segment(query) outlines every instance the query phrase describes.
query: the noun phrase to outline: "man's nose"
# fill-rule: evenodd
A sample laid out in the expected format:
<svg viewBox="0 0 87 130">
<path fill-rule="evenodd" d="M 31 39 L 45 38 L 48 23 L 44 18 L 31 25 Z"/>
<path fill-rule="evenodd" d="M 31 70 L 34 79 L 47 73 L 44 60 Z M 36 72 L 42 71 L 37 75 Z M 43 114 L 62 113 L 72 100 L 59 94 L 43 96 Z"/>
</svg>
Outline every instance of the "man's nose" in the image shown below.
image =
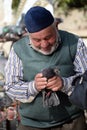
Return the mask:
<svg viewBox="0 0 87 130">
<path fill-rule="evenodd" d="M 41 47 L 47 47 L 49 44 L 50 43 L 46 40 L 42 40 L 41 43 Z"/>
</svg>

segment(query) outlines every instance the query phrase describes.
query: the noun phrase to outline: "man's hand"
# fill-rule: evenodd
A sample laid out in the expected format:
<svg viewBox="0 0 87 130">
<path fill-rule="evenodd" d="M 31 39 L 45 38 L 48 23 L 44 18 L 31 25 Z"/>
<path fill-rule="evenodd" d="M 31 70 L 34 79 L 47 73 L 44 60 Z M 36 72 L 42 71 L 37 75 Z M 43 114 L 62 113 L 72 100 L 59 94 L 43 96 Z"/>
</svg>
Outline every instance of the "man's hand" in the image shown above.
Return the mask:
<svg viewBox="0 0 87 130">
<path fill-rule="evenodd" d="M 35 85 L 37 90 L 40 91 L 44 89 L 44 88 L 49 89 L 53 91 L 57 91 L 61 89 L 62 89 L 63 83 L 62 78 L 59 76 L 55 76 L 47 80 L 47 78 L 42 76 L 44 75 L 42 73 L 38 73 L 35 77 Z"/>
<path fill-rule="evenodd" d="M 35 77 L 35 85 L 37 90 L 40 91 L 44 89 L 45 87 L 46 89 L 47 83 L 47 78 L 42 76 L 44 75 L 42 73 L 38 73 Z"/>
<path fill-rule="evenodd" d="M 61 89 L 63 86 L 63 82 L 60 76 L 54 76 L 54 77 L 49 79 L 47 84 L 46 87 L 48 89 L 53 90 L 51 91 L 56 91 L 61 90 Z"/>
</svg>

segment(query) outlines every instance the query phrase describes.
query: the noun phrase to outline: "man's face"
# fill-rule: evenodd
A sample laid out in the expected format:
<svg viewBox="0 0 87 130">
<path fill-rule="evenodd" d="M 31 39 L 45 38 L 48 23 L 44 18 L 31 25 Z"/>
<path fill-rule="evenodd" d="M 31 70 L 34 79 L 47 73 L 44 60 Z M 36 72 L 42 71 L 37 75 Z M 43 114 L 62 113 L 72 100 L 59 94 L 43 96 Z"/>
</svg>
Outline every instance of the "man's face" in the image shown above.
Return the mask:
<svg viewBox="0 0 87 130">
<path fill-rule="evenodd" d="M 57 31 L 56 27 L 53 26 L 55 25 L 52 25 L 38 32 L 32 33 L 30 33 L 30 43 L 33 48 L 39 52 L 40 52 L 45 55 L 48 55 L 52 53 L 53 52 L 54 52 L 56 45 L 57 40 L 58 42 L 57 38 L 58 40 L 57 36 L 58 38 Z"/>
</svg>

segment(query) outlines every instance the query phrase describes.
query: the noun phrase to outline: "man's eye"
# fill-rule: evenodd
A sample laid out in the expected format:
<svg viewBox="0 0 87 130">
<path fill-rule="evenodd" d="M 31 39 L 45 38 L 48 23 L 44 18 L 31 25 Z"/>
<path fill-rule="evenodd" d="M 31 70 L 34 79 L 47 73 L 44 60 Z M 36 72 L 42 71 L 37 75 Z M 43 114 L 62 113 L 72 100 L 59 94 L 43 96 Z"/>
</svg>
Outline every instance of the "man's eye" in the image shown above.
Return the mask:
<svg viewBox="0 0 87 130">
<path fill-rule="evenodd" d="M 38 39 L 33 40 L 36 42 L 40 42 L 40 40 Z"/>
<path fill-rule="evenodd" d="M 46 37 L 45 40 L 49 40 L 50 38 L 51 37 Z"/>
</svg>

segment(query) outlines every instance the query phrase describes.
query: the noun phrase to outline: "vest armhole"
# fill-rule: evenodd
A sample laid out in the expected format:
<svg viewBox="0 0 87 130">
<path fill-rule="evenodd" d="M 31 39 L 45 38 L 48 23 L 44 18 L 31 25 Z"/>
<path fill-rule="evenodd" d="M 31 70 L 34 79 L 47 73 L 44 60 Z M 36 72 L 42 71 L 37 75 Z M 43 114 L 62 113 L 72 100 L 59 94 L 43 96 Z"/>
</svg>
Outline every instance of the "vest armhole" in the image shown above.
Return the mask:
<svg viewBox="0 0 87 130">
<path fill-rule="evenodd" d="M 69 42 L 69 53 L 73 63 L 74 62 L 75 56 L 76 55 L 76 51 L 77 51 L 77 44 L 76 44 L 78 40 L 77 41 L 75 41 L 75 46 L 71 46 Z M 76 46 L 76 47 L 75 47 Z"/>
</svg>

